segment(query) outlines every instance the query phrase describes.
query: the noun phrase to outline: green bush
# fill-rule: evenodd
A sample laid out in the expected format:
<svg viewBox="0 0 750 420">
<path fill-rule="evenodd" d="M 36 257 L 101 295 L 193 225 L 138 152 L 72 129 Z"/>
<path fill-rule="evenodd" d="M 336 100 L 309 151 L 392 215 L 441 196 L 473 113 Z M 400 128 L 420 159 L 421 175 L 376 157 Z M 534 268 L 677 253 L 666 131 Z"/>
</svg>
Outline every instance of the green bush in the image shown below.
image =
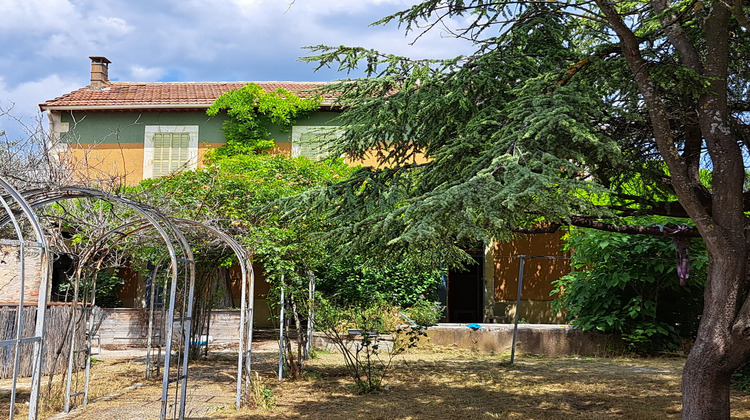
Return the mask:
<svg viewBox="0 0 750 420">
<path fill-rule="evenodd" d="M 443 317 L 444 307 L 440 302 L 432 301 L 424 298 L 424 297 L 409 308 L 404 310 L 404 312 L 409 319 L 420 326 L 429 326 L 437 324 L 439 320 Z"/>
<path fill-rule="evenodd" d="M 339 302 L 349 304 L 366 304 L 370 302 L 383 300 L 402 307 L 410 307 L 426 298 L 436 298 L 436 291 L 441 279 L 442 271 L 438 270 L 414 272 L 407 264 L 378 267 L 363 267 L 357 260 L 349 263 L 331 264 L 316 272 L 318 279 L 318 288 L 325 296 L 335 296 Z"/>
<path fill-rule="evenodd" d="M 574 271 L 558 280 L 554 292 L 559 294 L 554 303 L 558 309 L 563 310 L 574 326 L 583 330 L 597 330 L 621 335 L 631 351 L 642 353 L 674 349 L 682 340 L 695 337 L 703 305 L 703 287 L 705 283 L 707 256 L 701 240 L 694 239 L 690 247 L 690 276 L 686 286 L 681 287 L 676 272 L 676 257 L 671 238 L 640 235 L 628 235 L 585 229 L 574 229 L 567 238 L 566 249 L 573 254 L 571 265 Z"/>
</svg>

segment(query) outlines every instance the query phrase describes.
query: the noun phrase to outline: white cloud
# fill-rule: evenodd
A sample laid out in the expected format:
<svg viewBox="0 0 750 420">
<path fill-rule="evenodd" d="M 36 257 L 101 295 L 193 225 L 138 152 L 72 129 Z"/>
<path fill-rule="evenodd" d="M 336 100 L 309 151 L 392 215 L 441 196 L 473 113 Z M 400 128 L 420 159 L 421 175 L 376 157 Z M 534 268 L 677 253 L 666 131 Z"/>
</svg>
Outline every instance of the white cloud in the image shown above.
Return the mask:
<svg viewBox="0 0 750 420">
<path fill-rule="evenodd" d="M 80 79 L 65 79 L 56 74 L 52 74 L 42 79 L 25 82 L 10 88 L 0 77 L 0 98 L 6 106 L 10 103 L 14 103 L 14 109 L 13 114 L 18 117 L 33 117 L 39 113 L 38 104 L 60 95 L 82 87 Z"/>
<path fill-rule="evenodd" d="M 33 33 L 60 30 L 80 21 L 80 16 L 77 10 L 69 1 L 59 0 L 0 0 L 0 16 L 2 16 L 2 25 L 0 25 L 0 33 L 19 31 Z"/>
<path fill-rule="evenodd" d="M 148 68 L 140 66 L 131 66 L 129 76 L 126 80 L 143 81 L 157 81 L 161 79 L 166 73 L 165 69 L 158 67 Z"/>
<path fill-rule="evenodd" d="M 97 19 L 98 27 L 99 25 L 101 31 L 108 34 L 112 36 L 123 36 L 133 31 L 135 28 L 124 20 L 120 18 L 114 17 L 98 16 Z"/>
<path fill-rule="evenodd" d="M 297 62 L 297 57 L 307 54 L 301 47 L 311 45 L 358 45 L 396 54 L 417 57 L 452 57 L 467 49 L 465 43 L 442 38 L 440 31 L 431 32 L 410 47 L 414 35 L 407 36 L 394 23 L 383 27 L 368 27 L 370 23 L 410 6 L 414 0 L 76 0 L 0 0 L 0 34 L 3 44 L 0 54 L 0 101 L 11 100 L 17 104 L 16 109 L 30 115 L 36 113 L 36 104 L 86 85 L 89 79 L 89 55 L 107 56 L 111 61 L 109 76 L 117 80 L 149 81 L 164 80 L 190 81 L 275 80 L 321 80 L 347 76 L 331 72 L 311 73 L 315 65 Z"/>
<path fill-rule="evenodd" d="M 6 130 L 8 138 L 22 138 L 25 131 L 24 127 L 34 127 L 40 120 L 46 127 L 46 120 L 43 120 L 38 105 L 47 100 L 82 87 L 80 79 L 65 79 L 56 74 L 52 74 L 42 79 L 25 82 L 11 87 L 9 87 L 0 76 L 0 108 L 8 112 L 9 118 L 0 119 L 0 129 Z"/>
</svg>

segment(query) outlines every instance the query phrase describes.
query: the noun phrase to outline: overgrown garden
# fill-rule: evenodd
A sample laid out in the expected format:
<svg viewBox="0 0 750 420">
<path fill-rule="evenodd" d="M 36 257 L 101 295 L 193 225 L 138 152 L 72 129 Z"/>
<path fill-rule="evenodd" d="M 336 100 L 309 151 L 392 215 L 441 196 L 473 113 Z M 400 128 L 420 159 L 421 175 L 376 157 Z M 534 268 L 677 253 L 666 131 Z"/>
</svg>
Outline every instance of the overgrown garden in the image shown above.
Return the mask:
<svg viewBox="0 0 750 420">
<path fill-rule="evenodd" d="M 302 99 L 287 91 L 264 92 L 258 85 L 250 84 L 241 89 L 223 94 L 208 111 L 209 116 L 226 111 L 227 117 L 223 129 L 228 143 L 205 155 L 203 166 L 195 170 L 182 171 L 166 177 L 145 180 L 136 187 L 123 191 L 126 195 L 164 210 L 172 216 L 200 220 L 219 227 L 240 240 L 249 251 L 271 287 L 267 297 L 273 315 L 285 314 L 285 319 L 276 320 L 288 337 L 296 337 L 295 346 L 287 339 L 285 349 L 285 373 L 293 379 L 302 374 L 309 347 L 307 330 L 311 328 L 325 330 L 334 335 L 344 333 L 349 328 L 395 333 L 399 325 L 408 324 L 409 314 L 417 321 L 435 323 L 440 318 L 442 308 L 435 304 L 435 291 L 442 271 L 438 269 L 415 269 L 408 262 L 366 267 L 361 264 L 365 256 L 352 260 L 341 257 L 341 246 L 320 240 L 320 234 L 331 228 L 328 218 L 299 211 L 292 215 L 278 211 L 277 200 L 293 197 L 312 189 L 331 185 L 350 176 L 355 169 L 338 157 L 316 162 L 303 158 L 293 158 L 274 151 L 275 146 L 270 127 L 288 131 L 296 120 L 319 106 L 319 99 Z M 216 288 L 216 273 L 234 264 L 232 257 L 207 246 L 198 253 L 199 263 L 205 273 L 205 281 L 199 285 L 201 303 L 193 317 L 197 320 L 205 320 L 231 287 Z M 374 359 L 391 352 L 368 343 L 365 334 L 364 346 L 369 353 L 368 373 L 384 367 Z M 363 392 L 380 389 L 380 382 L 369 382 Z M 307 321 L 319 310 L 314 326 Z M 232 306 L 231 299 L 224 298 L 224 305 Z M 142 253 L 144 262 L 150 261 L 148 255 Z M 311 292 L 312 285 L 317 285 L 317 292 Z M 148 264 L 143 264 L 145 276 Z M 195 322 L 197 329 L 203 322 Z"/>
<path fill-rule="evenodd" d="M 436 27 L 471 42 L 476 51 L 464 57 L 437 60 L 402 57 L 355 46 L 313 46 L 307 61 L 348 71 L 362 68 L 366 77 L 326 85 L 344 111 L 338 119 L 344 135 L 327 146 L 333 155 L 361 159 L 374 152 L 381 166 L 350 168 L 337 158 L 316 162 L 273 155 L 268 123 L 285 127 L 318 105 L 285 92 L 265 93 L 253 85 L 221 97 L 208 112 L 227 112 L 226 145 L 208 156 L 205 167 L 146 182 L 121 192 L 174 214 L 200 218 L 229 231 L 251 250 L 272 285 L 272 302 L 285 295 L 285 309 L 297 331 L 297 349 L 286 348 L 287 369 L 294 376 L 303 373 L 304 326 L 317 304 L 308 291 L 313 282 L 327 295 L 329 330 L 360 326 L 366 367 L 379 350 L 369 332 L 385 327 L 384 304 L 432 311 L 430 292 L 442 270 L 469 262 L 464 248 L 511 238 L 518 233 L 533 234 L 568 229 L 575 272 L 559 281 L 559 304 L 577 327 L 617 333 L 637 352 L 673 349 L 681 339 L 695 337 L 682 378 L 682 416 L 687 419 L 729 419 L 730 378 L 750 354 L 750 241 L 748 237 L 748 181 L 750 8 L 742 1 L 549 1 L 545 2 L 426 0 L 377 22 L 398 24 L 415 37 Z M 381 388 L 382 378 L 361 373 L 355 361 L 353 377 L 362 390 Z M 207 246 L 200 257 L 218 267 L 233 263 Z M 90 206 L 90 214 L 107 215 L 107 208 Z M 217 292 L 208 288 L 203 298 L 213 300 Z M 136 248 L 148 262 L 148 248 Z M 87 220 L 80 216 L 76 223 L 86 228 Z"/>
</svg>

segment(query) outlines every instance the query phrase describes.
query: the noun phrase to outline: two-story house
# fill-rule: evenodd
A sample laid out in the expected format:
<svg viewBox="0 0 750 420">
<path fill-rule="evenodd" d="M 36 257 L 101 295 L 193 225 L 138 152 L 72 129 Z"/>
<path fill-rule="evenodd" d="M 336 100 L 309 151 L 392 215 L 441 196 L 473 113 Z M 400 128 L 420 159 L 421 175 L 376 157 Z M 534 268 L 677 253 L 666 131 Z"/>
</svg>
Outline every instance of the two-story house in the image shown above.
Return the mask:
<svg viewBox="0 0 750 420">
<path fill-rule="evenodd" d="M 41 110 L 48 113 L 50 131 L 54 139 L 58 140 L 56 152 L 68 151 L 76 162 L 86 162 L 78 168 L 89 181 L 113 176 L 123 184 L 136 184 L 143 179 L 162 176 L 181 168 L 194 168 L 201 163 L 201 157 L 206 150 L 220 146 L 225 142 L 222 130 L 223 116 L 210 117 L 205 114 L 208 107 L 223 93 L 240 88 L 249 82 L 196 82 L 154 83 L 110 81 L 108 75 L 110 61 L 104 57 L 91 57 L 91 85 L 40 104 Z M 294 156 L 316 157 L 316 151 L 304 143 L 317 128 L 330 126 L 330 119 L 336 114 L 331 109 L 331 98 L 325 98 L 320 110 L 299 121 L 290 132 L 273 132 L 279 151 Z M 282 88 L 303 96 L 311 95 L 322 83 L 300 82 L 255 82 L 268 92 Z"/>
<path fill-rule="evenodd" d="M 91 57 L 91 85 L 40 104 L 41 110 L 48 113 L 51 134 L 59 140 L 57 152 L 67 151 L 80 164 L 76 170 L 90 180 L 111 179 L 124 184 L 135 184 L 146 178 L 162 176 L 182 167 L 193 168 L 200 164 L 203 153 L 224 143 L 222 130 L 223 116 L 207 117 L 206 110 L 222 93 L 241 87 L 249 82 L 184 82 L 154 83 L 109 81 L 109 61 L 106 57 Z M 479 263 L 465 272 L 450 272 L 445 287 L 449 322 L 489 322 L 509 320 L 509 315 L 514 313 L 519 260 L 518 255 L 545 256 L 562 256 L 560 234 L 523 238 L 507 244 L 493 244 L 472 254 Z M 531 322 L 549 322 L 560 318 L 550 307 L 551 282 L 569 270 L 567 262 L 561 259 L 538 259 L 527 260 L 520 316 Z M 333 126 L 331 119 L 339 112 L 333 105 L 334 98 L 325 96 L 321 109 L 298 121 L 289 132 L 275 131 L 273 135 L 279 152 L 295 156 L 317 157 L 320 151 L 314 146 L 317 133 Z M 254 82 L 267 91 L 283 88 L 301 96 L 311 95 L 322 83 L 304 82 Z M 124 304 L 134 307 L 142 306 L 144 294 L 136 287 L 121 294 Z M 258 282 L 256 291 L 263 295 L 265 282 Z M 365 165 L 373 162 L 356 162 Z"/>
</svg>

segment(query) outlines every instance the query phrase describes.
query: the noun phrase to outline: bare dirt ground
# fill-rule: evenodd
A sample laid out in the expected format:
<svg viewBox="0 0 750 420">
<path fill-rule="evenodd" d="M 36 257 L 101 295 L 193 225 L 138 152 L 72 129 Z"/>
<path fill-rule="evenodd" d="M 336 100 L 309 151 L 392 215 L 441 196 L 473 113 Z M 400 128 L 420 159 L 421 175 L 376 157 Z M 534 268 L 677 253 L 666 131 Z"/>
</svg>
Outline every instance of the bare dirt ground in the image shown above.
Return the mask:
<svg viewBox="0 0 750 420">
<path fill-rule="evenodd" d="M 360 396 L 355 393 L 339 354 L 323 353 L 309 362 L 305 378 L 294 382 L 276 380 L 277 343 L 270 338 L 256 342 L 253 368 L 260 372 L 261 382 L 271 390 L 275 404 L 273 408 L 245 407 L 237 412 L 234 408 L 236 364 L 236 354 L 229 351 L 211 353 L 208 359 L 190 365 L 186 418 L 259 419 L 485 419 L 538 419 L 542 420 L 575 419 L 680 419 L 680 375 L 684 358 L 593 358 L 571 357 L 552 358 L 520 355 L 512 366 L 508 362 L 508 355 L 479 354 L 471 351 L 427 346 L 395 358 L 392 372 L 386 380 L 389 390 Z M 144 381 L 142 363 L 103 355 L 96 367 L 92 385 L 93 402 L 64 415 L 47 411 L 42 418 L 111 420 L 159 418 L 162 379 Z M 734 392 L 732 398 L 732 419 L 750 419 L 750 394 Z"/>
</svg>

